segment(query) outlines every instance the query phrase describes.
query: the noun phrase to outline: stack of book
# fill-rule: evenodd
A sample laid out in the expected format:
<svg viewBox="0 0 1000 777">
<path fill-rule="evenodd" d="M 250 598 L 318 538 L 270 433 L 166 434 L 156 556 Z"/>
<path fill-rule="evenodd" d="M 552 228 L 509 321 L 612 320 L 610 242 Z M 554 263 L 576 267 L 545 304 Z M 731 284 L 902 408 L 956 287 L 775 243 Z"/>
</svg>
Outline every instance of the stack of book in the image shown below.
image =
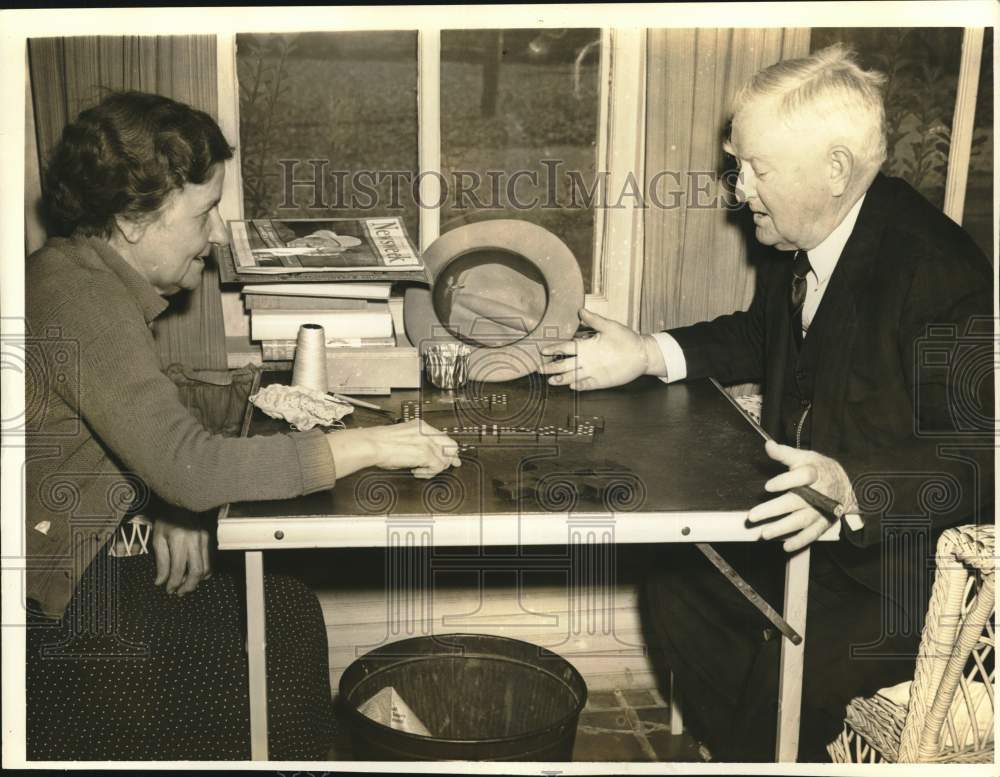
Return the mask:
<svg viewBox="0 0 1000 777">
<path fill-rule="evenodd" d="M 387 394 L 392 388 L 417 388 L 420 384 L 420 367 L 417 349 L 409 345 L 401 326 L 396 325 L 389 303 L 391 284 L 344 283 L 264 284 L 244 287 L 244 304 L 250 318 L 251 339 L 260 342 L 264 362 L 294 361 L 298 329 L 302 324 L 311 323 L 323 326 L 327 345 L 328 390 L 344 393 Z"/>
<path fill-rule="evenodd" d="M 369 219 L 282 220 L 264 219 L 230 222 L 231 252 L 219 263 L 237 274 L 232 280 L 243 283 L 244 305 L 250 320 L 250 340 L 259 343 L 264 362 L 294 361 L 298 328 L 307 323 L 323 326 L 327 343 L 328 389 L 344 393 L 388 393 L 393 388 L 415 388 L 420 386 L 419 355 L 406 339 L 400 306 L 390 304 L 392 280 L 412 279 L 412 273 L 424 274 L 424 265 L 399 219 Z"/>
<path fill-rule="evenodd" d="M 388 303 L 390 284 L 313 283 L 308 284 L 267 284 L 244 288 L 244 305 L 250 319 L 251 339 L 261 343 L 262 354 L 265 361 L 294 359 L 297 334 L 300 326 L 309 323 L 323 326 L 329 347 L 396 346 L 393 320 Z"/>
</svg>

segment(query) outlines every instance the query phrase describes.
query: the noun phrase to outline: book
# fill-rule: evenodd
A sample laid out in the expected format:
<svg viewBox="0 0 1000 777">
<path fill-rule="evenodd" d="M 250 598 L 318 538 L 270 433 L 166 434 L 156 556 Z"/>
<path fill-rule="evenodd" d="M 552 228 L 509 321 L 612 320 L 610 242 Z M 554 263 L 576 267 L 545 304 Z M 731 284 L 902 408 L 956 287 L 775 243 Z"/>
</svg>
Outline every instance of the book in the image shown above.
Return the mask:
<svg viewBox="0 0 1000 777">
<path fill-rule="evenodd" d="M 273 219 L 265 218 L 229 221 L 233 260 L 238 273 L 283 274 L 321 271 L 334 275 L 358 271 L 367 272 L 415 271 L 424 269 L 423 261 L 408 235 L 402 219 L 395 217 L 351 219 Z"/>
<path fill-rule="evenodd" d="M 388 389 L 411 389 L 420 387 L 420 359 L 417 348 L 412 346 L 381 347 L 380 346 L 355 348 L 327 348 L 327 376 L 328 390 L 345 394 L 358 393 L 389 393 Z"/>
<path fill-rule="evenodd" d="M 363 310 L 370 309 L 374 306 L 386 305 L 384 302 L 373 302 L 363 299 L 347 299 L 343 298 L 279 295 L 255 294 L 248 293 L 244 295 L 244 305 L 247 310 L 264 309 L 295 310 L 320 311 L 325 310 Z"/>
<path fill-rule="evenodd" d="M 379 347 L 383 348 L 394 347 L 396 343 L 396 337 L 364 338 L 336 338 L 326 337 L 326 345 L 328 352 L 332 350 Z M 276 339 L 261 341 L 261 351 L 264 361 L 290 361 L 294 360 L 297 342 L 295 339 Z"/>
<path fill-rule="evenodd" d="M 342 283 L 273 283 L 254 285 L 243 292 L 264 295 L 325 297 L 329 298 L 385 300 L 390 297 L 391 289 L 391 283 L 368 283 L 346 282 Z"/>
<path fill-rule="evenodd" d="M 393 326 L 392 317 L 388 310 L 340 311 L 342 310 L 312 311 L 260 310 L 250 311 L 251 340 L 257 341 L 289 339 L 297 339 L 299 327 L 306 322 L 323 326 L 327 338 L 356 338 L 389 337 L 393 336 Z"/>
<path fill-rule="evenodd" d="M 391 389 L 413 389 L 421 387 L 421 362 L 417 348 L 412 346 L 370 345 L 365 344 L 358 347 L 327 347 L 327 376 L 328 390 L 348 394 L 389 394 Z M 264 362 L 285 362 L 290 363 L 294 361 L 294 345 L 289 346 L 287 341 L 264 341 L 261 346 Z M 272 351 L 272 343 L 285 343 L 281 352 Z"/>
</svg>

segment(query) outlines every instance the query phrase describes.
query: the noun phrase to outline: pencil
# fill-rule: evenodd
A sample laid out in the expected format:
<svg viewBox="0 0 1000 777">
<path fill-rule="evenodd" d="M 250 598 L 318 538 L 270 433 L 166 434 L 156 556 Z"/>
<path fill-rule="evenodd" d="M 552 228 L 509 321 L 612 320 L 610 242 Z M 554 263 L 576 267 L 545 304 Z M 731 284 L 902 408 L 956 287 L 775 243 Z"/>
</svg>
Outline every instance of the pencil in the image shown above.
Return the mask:
<svg viewBox="0 0 1000 777">
<path fill-rule="evenodd" d="M 377 405 L 348 396 L 327 391 L 326 396 L 330 400 L 342 402 L 361 408 L 369 410 L 392 420 L 394 423 L 400 420 L 396 414 Z"/>
<path fill-rule="evenodd" d="M 331 396 L 336 399 L 339 399 L 356 406 L 379 411 L 383 411 L 384 409 L 374 404 L 348 396 L 331 392 L 327 392 L 329 396 Z"/>
</svg>

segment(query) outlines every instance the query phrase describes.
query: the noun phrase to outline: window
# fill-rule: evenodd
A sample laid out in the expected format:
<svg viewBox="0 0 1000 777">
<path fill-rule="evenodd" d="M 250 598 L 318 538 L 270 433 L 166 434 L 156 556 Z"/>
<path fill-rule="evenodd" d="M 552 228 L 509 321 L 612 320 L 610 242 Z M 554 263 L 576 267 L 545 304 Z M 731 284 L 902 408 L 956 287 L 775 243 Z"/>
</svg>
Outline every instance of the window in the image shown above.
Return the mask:
<svg viewBox="0 0 1000 777">
<path fill-rule="evenodd" d="M 401 212 L 413 237 L 420 243 L 420 209 L 437 207 L 441 232 L 486 218 L 521 218 L 544 226 L 566 242 L 579 262 L 587 291 L 598 296 L 595 306 L 605 312 L 625 306 L 621 294 L 610 307 L 601 277 L 612 277 L 623 286 L 631 274 L 607 269 L 610 254 L 625 262 L 627 242 L 605 220 L 629 214 L 600 212 L 601 195 L 614 191 L 614 152 L 605 143 L 611 118 L 607 31 L 596 29 L 522 29 L 514 30 L 445 30 L 431 56 L 437 57 L 440 166 L 421 164 L 419 151 L 435 121 L 418 122 L 419 58 L 418 32 L 409 31 L 235 35 L 243 212 L 248 217 L 270 213 L 279 217 L 348 217 L 374 213 Z M 420 177 L 440 174 L 441 195 L 437 202 L 419 192 Z M 634 52 L 620 60 L 638 62 L 641 37 L 628 33 L 626 42 Z M 643 125 L 634 103 L 625 106 L 631 128 Z M 627 152 L 618 163 L 640 176 Z M 617 237 L 613 250 L 604 250 L 609 234 Z M 623 67 L 626 76 L 638 82 L 637 73 Z"/>
<path fill-rule="evenodd" d="M 524 219 L 540 225 L 562 238 L 580 263 L 586 289 L 590 292 L 594 252 L 595 208 L 586 201 L 596 184 L 601 89 L 599 85 L 601 31 L 597 29 L 523 29 L 515 30 L 446 30 L 441 33 L 441 171 L 450 188 L 450 197 L 442 204 L 440 232 L 490 217 Z"/>
<path fill-rule="evenodd" d="M 244 217 L 271 215 L 287 218 L 355 217 L 391 210 L 402 215 L 412 236 L 417 237 L 418 221 L 416 202 L 403 182 L 417 175 L 416 32 L 360 32 L 236 35 L 236 59 L 239 88 L 239 126 Z"/>
</svg>

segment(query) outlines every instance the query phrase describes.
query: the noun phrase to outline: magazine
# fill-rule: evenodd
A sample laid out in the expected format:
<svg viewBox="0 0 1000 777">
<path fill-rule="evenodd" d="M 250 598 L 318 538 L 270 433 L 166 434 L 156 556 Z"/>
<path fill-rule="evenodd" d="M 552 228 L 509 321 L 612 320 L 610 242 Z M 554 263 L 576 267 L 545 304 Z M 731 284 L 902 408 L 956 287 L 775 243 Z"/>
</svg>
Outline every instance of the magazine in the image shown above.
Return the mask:
<svg viewBox="0 0 1000 777">
<path fill-rule="evenodd" d="M 233 260 L 237 273 L 282 274 L 309 272 L 330 273 L 423 271 L 424 266 L 419 254 L 409 237 L 402 219 L 395 217 L 352 219 L 259 219 L 229 221 Z"/>
</svg>

